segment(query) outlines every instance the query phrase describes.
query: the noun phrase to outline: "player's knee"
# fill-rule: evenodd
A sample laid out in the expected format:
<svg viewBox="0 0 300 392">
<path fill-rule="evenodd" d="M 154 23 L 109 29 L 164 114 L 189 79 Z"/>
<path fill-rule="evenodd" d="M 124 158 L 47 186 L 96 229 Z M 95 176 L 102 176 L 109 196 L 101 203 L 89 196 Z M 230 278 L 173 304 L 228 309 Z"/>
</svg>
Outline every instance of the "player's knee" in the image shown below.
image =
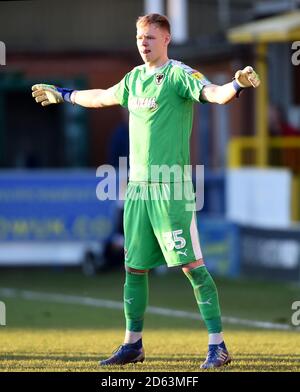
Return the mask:
<svg viewBox="0 0 300 392">
<path fill-rule="evenodd" d="M 182 271 L 185 273 L 191 270 L 200 266 L 201 266 L 205 265 L 204 261 L 201 257 L 201 259 L 199 259 L 193 262 L 191 262 L 182 266 Z"/>
</svg>

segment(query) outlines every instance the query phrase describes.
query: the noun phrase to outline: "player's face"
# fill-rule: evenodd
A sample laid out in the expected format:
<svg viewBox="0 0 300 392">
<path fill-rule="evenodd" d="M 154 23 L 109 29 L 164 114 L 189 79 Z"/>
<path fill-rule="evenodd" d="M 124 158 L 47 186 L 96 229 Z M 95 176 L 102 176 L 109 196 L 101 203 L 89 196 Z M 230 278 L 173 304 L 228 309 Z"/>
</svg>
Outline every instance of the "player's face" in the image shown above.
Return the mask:
<svg viewBox="0 0 300 392">
<path fill-rule="evenodd" d="M 157 63 L 158 63 L 167 56 L 167 48 L 170 41 L 170 36 L 166 30 L 160 28 L 154 24 L 151 24 L 143 26 L 137 26 L 137 46 L 140 54 L 144 62 L 155 65 Z"/>
</svg>

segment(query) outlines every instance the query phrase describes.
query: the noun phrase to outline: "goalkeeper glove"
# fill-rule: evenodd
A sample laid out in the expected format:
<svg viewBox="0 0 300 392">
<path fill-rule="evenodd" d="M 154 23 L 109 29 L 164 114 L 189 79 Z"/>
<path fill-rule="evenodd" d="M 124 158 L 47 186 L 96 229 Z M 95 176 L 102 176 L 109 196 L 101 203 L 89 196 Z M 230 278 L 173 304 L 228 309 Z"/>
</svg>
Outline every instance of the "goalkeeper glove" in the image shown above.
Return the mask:
<svg viewBox="0 0 300 392">
<path fill-rule="evenodd" d="M 248 87 L 252 87 L 257 88 L 260 84 L 260 80 L 258 75 L 253 69 L 251 66 L 247 66 L 242 70 L 238 70 L 235 74 L 235 76 L 233 82 L 233 86 L 237 93 L 237 97 L 241 90 Z"/>
<path fill-rule="evenodd" d="M 71 99 L 71 95 L 74 90 L 66 88 L 57 87 L 53 85 L 43 84 L 37 84 L 32 87 L 32 95 L 37 103 L 41 103 L 42 106 L 46 106 L 52 104 L 56 104 L 60 103 L 64 101 L 72 103 Z"/>
<path fill-rule="evenodd" d="M 260 80 L 258 75 L 253 69 L 251 66 L 247 66 L 242 70 L 238 70 L 235 74 L 235 79 L 239 86 L 244 88 L 248 87 L 252 87 L 251 86 L 255 88 L 259 86 L 260 84 Z"/>
</svg>

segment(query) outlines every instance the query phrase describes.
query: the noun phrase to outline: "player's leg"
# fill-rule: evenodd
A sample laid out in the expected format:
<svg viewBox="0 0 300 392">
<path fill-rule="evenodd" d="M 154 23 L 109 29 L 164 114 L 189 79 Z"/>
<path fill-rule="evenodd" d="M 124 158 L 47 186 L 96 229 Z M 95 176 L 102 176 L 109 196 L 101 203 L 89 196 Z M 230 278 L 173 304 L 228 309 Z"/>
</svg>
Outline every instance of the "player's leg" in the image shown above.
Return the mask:
<svg viewBox="0 0 300 392">
<path fill-rule="evenodd" d="M 196 215 L 192 208 L 186 208 L 187 202 L 186 198 L 176 199 L 173 195 L 172 185 L 162 184 L 158 186 L 161 193 L 169 193 L 171 196 L 169 200 L 160 200 L 149 204 L 150 218 L 168 266 L 182 266 L 184 272 L 191 282 L 200 311 L 209 333 L 209 347 L 211 344 L 222 345 L 223 340 L 221 316 L 217 290 L 216 286 L 203 261 L 197 226 Z M 187 192 L 186 197 L 191 201 L 192 183 L 186 188 Z M 221 361 L 215 361 L 213 366 L 210 360 L 209 367 L 211 367 L 220 366 Z M 223 360 L 229 362 L 229 358 Z"/>
<path fill-rule="evenodd" d="M 124 287 L 124 307 L 126 322 L 126 330 L 124 343 L 134 343 L 141 339 L 142 335 L 144 316 L 148 302 L 148 271 L 153 268 L 164 263 L 164 259 L 158 243 L 153 231 L 146 204 L 148 192 L 148 184 L 130 184 L 128 195 L 129 197 L 127 201 L 124 223 L 125 239 L 125 259 L 126 279 Z M 136 201 L 132 194 L 138 193 L 141 196 Z"/>
<path fill-rule="evenodd" d="M 205 265 L 203 259 L 198 259 L 200 260 L 183 265 L 182 270 L 189 280 L 193 288 L 195 297 L 203 319 L 209 334 L 209 344 L 218 344 L 223 341 L 222 332 L 222 322 L 217 289 L 213 279 L 212 278 Z"/>
<path fill-rule="evenodd" d="M 126 329 L 124 342 L 110 358 L 99 362 L 101 366 L 115 365 L 124 365 L 130 363 L 144 362 L 145 354 L 142 342 L 142 335 L 144 316 L 148 301 L 148 270 L 139 270 L 125 266 L 126 276 L 124 287 L 124 310 L 126 322 Z"/>
<path fill-rule="evenodd" d="M 158 243 L 153 232 L 144 200 L 132 200 L 128 198 L 125 203 L 124 220 L 125 246 L 125 263 L 126 277 L 124 287 L 124 310 L 126 322 L 126 331 L 123 345 L 108 359 L 100 362 L 100 365 L 123 365 L 130 363 L 143 362 L 145 357 L 142 342 L 142 333 L 145 313 L 148 301 L 148 270 L 162 264 L 164 260 Z M 137 184 L 129 184 L 129 193 L 134 187 L 142 188 L 144 187 Z M 139 192 L 143 192 L 140 188 Z"/>
<path fill-rule="evenodd" d="M 190 281 L 193 288 L 195 297 L 201 314 L 208 331 L 209 337 L 208 345 L 209 345 L 207 357 L 201 368 L 213 368 L 222 366 L 231 362 L 231 358 L 228 352 L 223 339 L 221 315 L 217 289 L 214 281 L 201 258 L 197 261 L 186 264 L 181 268 Z"/>
<path fill-rule="evenodd" d="M 142 339 L 142 334 L 144 323 L 144 315 L 148 302 L 148 270 L 138 270 L 125 266 L 126 274 L 126 278 L 124 286 L 124 310 L 126 322 L 126 329 L 124 341 L 125 344 L 133 344 Z"/>
</svg>

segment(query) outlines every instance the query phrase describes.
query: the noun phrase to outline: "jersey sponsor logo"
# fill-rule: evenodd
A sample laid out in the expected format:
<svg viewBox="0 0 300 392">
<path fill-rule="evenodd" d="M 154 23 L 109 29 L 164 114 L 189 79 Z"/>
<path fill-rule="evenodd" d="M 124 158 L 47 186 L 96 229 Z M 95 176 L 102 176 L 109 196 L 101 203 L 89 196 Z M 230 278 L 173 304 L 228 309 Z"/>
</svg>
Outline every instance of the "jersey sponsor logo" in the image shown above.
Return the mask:
<svg viewBox="0 0 300 392">
<path fill-rule="evenodd" d="M 157 107 L 156 99 L 155 97 L 145 98 L 139 97 L 129 98 L 129 108 L 132 109 L 156 109 Z"/>
<path fill-rule="evenodd" d="M 155 81 L 157 85 L 160 85 L 162 82 L 164 78 L 164 74 L 157 74 L 155 78 Z"/>
</svg>

